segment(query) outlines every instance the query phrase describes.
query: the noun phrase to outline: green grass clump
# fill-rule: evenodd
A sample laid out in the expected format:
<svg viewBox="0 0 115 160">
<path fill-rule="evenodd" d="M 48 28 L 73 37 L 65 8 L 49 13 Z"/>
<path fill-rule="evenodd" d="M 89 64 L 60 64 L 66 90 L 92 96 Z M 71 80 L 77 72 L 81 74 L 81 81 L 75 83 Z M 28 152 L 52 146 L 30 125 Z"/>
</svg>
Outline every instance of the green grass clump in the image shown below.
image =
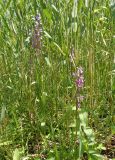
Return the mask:
<svg viewBox="0 0 115 160">
<path fill-rule="evenodd" d="M 55 160 L 99 160 L 109 158 L 114 158 L 113 142 L 115 141 L 114 113 L 115 71 L 115 57 L 114 53 L 115 47 L 115 5 L 114 1 L 104 0 L 82 0 L 78 1 L 74 0 L 46 0 L 31 1 L 25 0 L 4 0 L 0 2 L 0 103 L 0 153 L 0 160 L 23 160 L 27 159 L 36 160 L 40 159 Z M 77 105 L 77 97 L 79 90 L 76 84 L 76 79 L 73 75 L 81 65 L 83 69 L 84 75 L 84 85 L 80 92 L 84 98 L 79 109 Z M 35 16 L 40 14 L 40 20 L 35 20 Z M 107 149 L 108 144 L 110 149 Z"/>
</svg>

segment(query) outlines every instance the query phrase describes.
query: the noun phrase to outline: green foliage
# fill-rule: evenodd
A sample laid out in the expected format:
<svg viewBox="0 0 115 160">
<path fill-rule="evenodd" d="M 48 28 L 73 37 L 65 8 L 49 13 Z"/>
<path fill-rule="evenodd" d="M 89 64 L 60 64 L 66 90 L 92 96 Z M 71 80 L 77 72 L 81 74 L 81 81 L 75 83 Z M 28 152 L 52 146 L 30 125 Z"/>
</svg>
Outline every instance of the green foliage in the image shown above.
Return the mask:
<svg viewBox="0 0 115 160">
<path fill-rule="evenodd" d="M 81 1 L 73 0 L 36 0 L 32 1 L 26 0 L 1 0 L 0 3 L 0 136 L 0 160 L 28 160 L 44 159 L 51 160 L 83 160 L 99 160 L 104 159 L 102 152 L 106 150 L 105 146 L 108 142 L 108 137 L 112 137 L 115 133 L 114 121 L 115 121 L 114 111 L 115 85 L 115 57 L 114 53 L 115 47 L 115 6 L 114 1 L 104 0 L 106 1 L 96 0 L 85 0 Z M 76 107 L 76 91 L 75 78 L 72 76 L 78 66 L 82 66 L 84 70 L 85 86 L 82 92 L 84 99 L 80 109 Z M 35 25 L 35 17 L 39 12 L 41 16 L 42 36 L 42 45 L 41 49 L 36 49 L 32 47 L 32 43 Z M 74 66 L 69 56 L 74 49 Z"/>
</svg>

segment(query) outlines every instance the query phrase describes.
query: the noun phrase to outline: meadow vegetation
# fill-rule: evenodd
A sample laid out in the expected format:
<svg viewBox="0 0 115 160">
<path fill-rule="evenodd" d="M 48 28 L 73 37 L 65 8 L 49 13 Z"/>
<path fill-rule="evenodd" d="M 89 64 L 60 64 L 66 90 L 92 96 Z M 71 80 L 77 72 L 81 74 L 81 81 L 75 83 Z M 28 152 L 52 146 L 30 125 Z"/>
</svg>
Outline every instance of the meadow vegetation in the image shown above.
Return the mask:
<svg viewBox="0 0 115 160">
<path fill-rule="evenodd" d="M 115 158 L 115 115 L 115 53 L 115 1 L 103 0 L 19 0 L 0 0 L 0 160 L 40 160 L 44 159 L 49 160 L 108 160 Z"/>
</svg>

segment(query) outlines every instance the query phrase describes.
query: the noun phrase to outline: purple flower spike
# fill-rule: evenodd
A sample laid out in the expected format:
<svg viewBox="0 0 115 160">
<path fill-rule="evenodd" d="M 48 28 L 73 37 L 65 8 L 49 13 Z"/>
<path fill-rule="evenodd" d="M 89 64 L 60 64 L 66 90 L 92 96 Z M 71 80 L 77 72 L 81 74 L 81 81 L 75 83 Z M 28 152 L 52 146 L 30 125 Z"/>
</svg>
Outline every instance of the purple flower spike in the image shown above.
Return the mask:
<svg viewBox="0 0 115 160">
<path fill-rule="evenodd" d="M 35 16 L 35 20 L 38 22 L 40 22 L 40 18 L 41 20 L 40 15 L 41 14 L 39 14 Z"/>
<path fill-rule="evenodd" d="M 33 48 L 41 50 L 39 49 L 41 49 L 42 41 L 41 42 L 42 38 L 42 30 L 41 19 L 40 14 L 39 14 L 35 16 L 35 24 L 32 38 L 32 44 Z"/>
<path fill-rule="evenodd" d="M 76 98 L 77 102 L 77 107 L 80 108 L 81 106 L 81 102 L 83 102 L 84 98 L 85 97 L 80 94 L 82 89 L 83 89 L 84 85 L 84 81 L 83 68 L 82 67 L 78 67 L 77 70 L 73 75 L 76 79 L 75 83 L 76 81 L 76 90 L 77 94 L 76 92 L 77 96 Z"/>
<path fill-rule="evenodd" d="M 80 77 L 76 80 L 76 84 L 78 88 L 82 88 L 84 85 L 84 77 L 82 76 Z"/>
</svg>

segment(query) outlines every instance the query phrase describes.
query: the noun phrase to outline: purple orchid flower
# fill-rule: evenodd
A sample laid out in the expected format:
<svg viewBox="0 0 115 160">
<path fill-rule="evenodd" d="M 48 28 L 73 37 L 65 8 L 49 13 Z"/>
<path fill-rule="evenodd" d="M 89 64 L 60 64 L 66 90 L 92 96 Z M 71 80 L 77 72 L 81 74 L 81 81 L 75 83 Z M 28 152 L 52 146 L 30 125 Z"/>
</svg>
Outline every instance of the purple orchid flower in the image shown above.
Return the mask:
<svg viewBox="0 0 115 160">
<path fill-rule="evenodd" d="M 84 96 L 80 95 L 82 88 L 83 90 L 84 84 L 84 80 L 83 69 L 80 65 L 80 67 L 78 67 L 76 73 L 73 74 L 76 79 L 75 83 L 76 81 L 77 93 L 77 107 L 80 108 L 81 106 L 81 102 L 83 102 L 84 98 Z"/>
</svg>

